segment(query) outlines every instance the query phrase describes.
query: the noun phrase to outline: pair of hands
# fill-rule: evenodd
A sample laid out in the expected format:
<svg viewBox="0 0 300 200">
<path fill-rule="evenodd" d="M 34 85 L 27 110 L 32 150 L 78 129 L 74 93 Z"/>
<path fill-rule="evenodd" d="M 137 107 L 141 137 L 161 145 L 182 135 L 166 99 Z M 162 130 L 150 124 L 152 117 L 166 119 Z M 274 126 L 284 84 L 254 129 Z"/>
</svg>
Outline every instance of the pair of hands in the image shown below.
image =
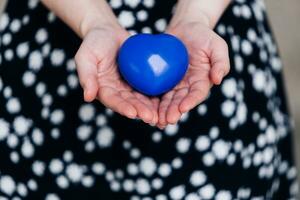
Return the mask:
<svg viewBox="0 0 300 200">
<path fill-rule="evenodd" d="M 102 104 L 120 114 L 132 119 L 139 118 L 150 125 L 159 127 L 161 129 L 165 128 L 168 124 L 176 124 L 183 113 L 187 112 L 205 100 L 212 86 L 220 84 L 223 78 L 229 71 L 230 62 L 229 64 L 228 48 L 226 42 L 205 24 L 197 22 L 182 22 L 168 28 L 166 32 L 175 36 L 182 40 L 188 49 L 190 62 L 187 73 L 181 82 L 175 88 L 163 95 L 160 99 L 157 97 L 148 97 L 132 89 L 121 77 L 119 73 L 116 61 L 117 53 L 121 45 L 130 35 L 126 30 L 117 25 L 104 26 L 91 29 L 86 35 L 75 57 L 79 79 L 84 91 L 84 99 L 89 102 L 98 99 Z"/>
</svg>

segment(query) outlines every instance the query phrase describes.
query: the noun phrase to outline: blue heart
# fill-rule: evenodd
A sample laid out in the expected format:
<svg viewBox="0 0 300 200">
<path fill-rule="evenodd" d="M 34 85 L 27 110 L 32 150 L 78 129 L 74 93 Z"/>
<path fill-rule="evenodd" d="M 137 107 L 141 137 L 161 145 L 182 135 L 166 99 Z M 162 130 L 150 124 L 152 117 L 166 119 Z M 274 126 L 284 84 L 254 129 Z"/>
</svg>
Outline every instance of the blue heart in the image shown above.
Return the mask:
<svg viewBox="0 0 300 200">
<path fill-rule="evenodd" d="M 189 61 L 188 58 L 188 53 L 186 48 L 182 42 L 174 36 L 167 34 L 160 34 L 156 35 L 148 34 L 138 34 L 128 38 L 120 48 L 118 56 L 118 62 L 119 70 L 124 79 L 135 89 L 140 92 L 147 95 L 154 96 L 162 94 L 170 90 L 177 85 L 184 76 L 187 70 Z"/>
</svg>

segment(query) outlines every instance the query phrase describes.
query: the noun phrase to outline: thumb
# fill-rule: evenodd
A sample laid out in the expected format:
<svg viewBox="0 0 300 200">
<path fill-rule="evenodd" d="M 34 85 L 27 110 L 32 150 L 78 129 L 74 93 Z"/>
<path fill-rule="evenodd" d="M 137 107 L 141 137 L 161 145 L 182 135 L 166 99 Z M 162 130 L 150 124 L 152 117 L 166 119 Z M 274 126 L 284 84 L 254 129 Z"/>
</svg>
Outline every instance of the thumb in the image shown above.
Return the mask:
<svg viewBox="0 0 300 200">
<path fill-rule="evenodd" d="M 229 73 L 230 67 L 229 55 L 228 51 L 228 47 L 226 43 L 222 38 L 217 35 L 216 34 L 216 38 L 213 39 L 210 46 L 210 62 L 212 66 L 211 70 L 210 71 L 210 76 L 211 80 L 214 84 L 219 85 L 222 81 L 223 78 Z"/>
<path fill-rule="evenodd" d="M 80 83 L 84 91 L 84 100 L 88 102 L 89 102 L 93 101 L 96 97 L 98 92 L 97 75 L 97 64 L 94 64 L 93 59 L 89 56 L 84 53 L 83 53 L 81 49 L 80 48 L 75 56 L 75 60 L 77 67 L 77 72 L 79 77 Z"/>
</svg>

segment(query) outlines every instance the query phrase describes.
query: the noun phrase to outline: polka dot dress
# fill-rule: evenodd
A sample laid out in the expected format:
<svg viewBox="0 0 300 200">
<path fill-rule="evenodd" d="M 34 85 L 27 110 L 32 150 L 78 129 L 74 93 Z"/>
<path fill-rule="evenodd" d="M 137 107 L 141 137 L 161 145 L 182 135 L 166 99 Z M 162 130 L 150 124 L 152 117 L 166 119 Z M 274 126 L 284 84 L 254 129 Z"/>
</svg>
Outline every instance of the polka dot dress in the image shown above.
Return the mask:
<svg viewBox="0 0 300 200">
<path fill-rule="evenodd" d="M 60 200 L 73 199 L 130 200 L 201 200 L 205 199 L 232 200 L 295 199 L 298 191 L 297 172 L 293 161 L 292 142 L 292 123 L 287 110 L 282 73 L 282 66 L 277 47 L 267 22 L 264 2 L 260 0 L 233 0 L 214 30 L 228 42 L 232 69 L 220 87 L 214 87 L 206 100 L 190 112 L 183 115 L 178 125 L 169 125 L 163 131 L 145 124 L 138 120 L 129 120 L 106 108 L 99 102 L 87 103 L 83 101 L 82 90 L 79 84 L 73 57 L 80 44 L 80 39 L 52 13 L 36 0 L 10 0 L 0 19 L 0 184 L 0 200 L 11 199 L 15 200 L 28 199 Z M 164 31 L 170 19 L 175 0 L 108 0 L 122 26 L 131 32 L 158 33 Z"/>
</svg>

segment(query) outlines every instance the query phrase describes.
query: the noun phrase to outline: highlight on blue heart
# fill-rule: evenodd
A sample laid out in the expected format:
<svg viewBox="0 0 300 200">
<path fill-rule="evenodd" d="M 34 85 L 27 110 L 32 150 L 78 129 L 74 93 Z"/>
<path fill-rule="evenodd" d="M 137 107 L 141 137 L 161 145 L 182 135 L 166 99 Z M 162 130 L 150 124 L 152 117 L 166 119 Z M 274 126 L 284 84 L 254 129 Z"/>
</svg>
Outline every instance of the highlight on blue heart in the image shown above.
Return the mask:
<svg viewBox="0 0 300 200">
<path fill-rule="evenodd" d="M 168 34 L 136 34 L 136 35 L 129 37 L 122 45 L 119 51 L 117 60 L 120 73 L 124 79 L 128 82 L 128 84 L 136 90 L 144 94 L 151 96 L 156 96 L 169 91 L 177 85 L 183 78 L 187 70 L 189 62 L 187 47 L 175 36 Z"/>
</svg>

